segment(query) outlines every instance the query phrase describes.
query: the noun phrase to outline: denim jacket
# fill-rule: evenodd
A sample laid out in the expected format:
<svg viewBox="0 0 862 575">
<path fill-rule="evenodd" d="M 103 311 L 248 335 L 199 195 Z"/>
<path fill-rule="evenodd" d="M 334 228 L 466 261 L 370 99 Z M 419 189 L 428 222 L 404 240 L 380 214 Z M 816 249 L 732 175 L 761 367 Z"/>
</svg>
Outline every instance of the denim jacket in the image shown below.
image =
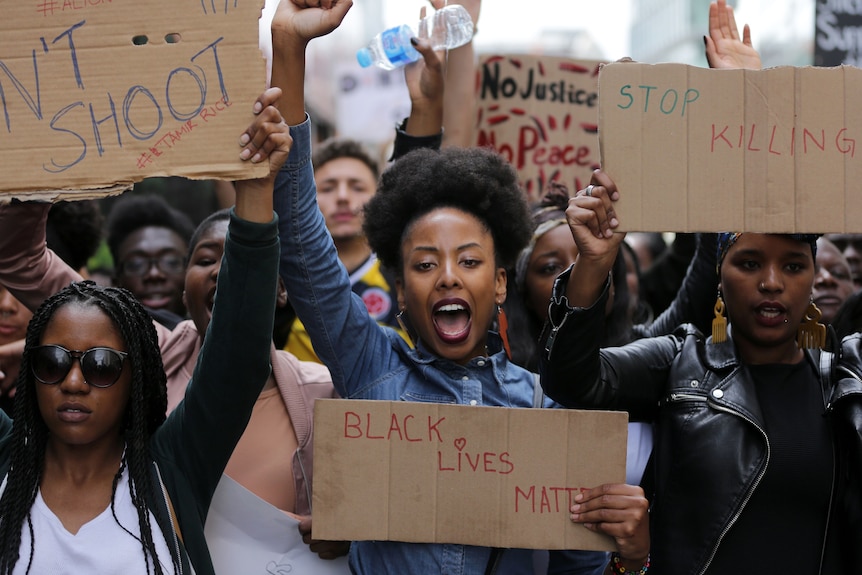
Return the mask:
<svg viewBox="0 0 862 575">
<path fill-rule="evenodd" d="M 532 407 L 534 378 L 532 373 L 509 362 L 496 335 L 489 337 L 489 357 L 476 357 L 465 367 L 433 355 L 420 344 L 414 350 L 392 329 L 378 325 L 369 315 L 361 299 L 352 292 L 348 277 L 316 204 L 316 191 L 310 154 L 310 122 L 290 128 L 293 143 L 289 157 L 277 178 L 275 200 L 280 223 L 281 251 L 280 272 L 297 315 L 305 325 L 320 359 L 329 367 L 336 390 L 343 398 L 412 401 L 487 406 Z M 388 573 L 424 575 L 430 573 L 453 575 L 484 574 L 491 555 L 491 548 L 449 544 L 424 544 L 359 540 L 351 545 L 350 564 L 354 573 L 375 575 Z M 532 573 L 531 551 L 508 549 L 503 554 L 497 573 L 513 574 Z"/>
</svg>

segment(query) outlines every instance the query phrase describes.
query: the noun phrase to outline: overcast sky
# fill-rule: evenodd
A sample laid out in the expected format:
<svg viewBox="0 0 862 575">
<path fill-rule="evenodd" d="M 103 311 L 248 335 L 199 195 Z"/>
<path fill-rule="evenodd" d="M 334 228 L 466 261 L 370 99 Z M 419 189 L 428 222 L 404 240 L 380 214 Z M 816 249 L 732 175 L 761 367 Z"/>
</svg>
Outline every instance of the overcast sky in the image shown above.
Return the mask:
<svg viewBox="0 0 862 575">
<path fill-rule="evenodd" d="M 628 33 L 631 9 L 629 0 L 484 0 L 475 43 L 479 49 L 485 44 L 500 44 L 515 35 L 526 40 L 539 38 L 543 31 L 565 29 L 587 29 L 608 58 L 614 59 L 627 55 L 629 42 Z M 417 20 L 420 7 L 428 5 L 426 0 L 383 0 L 385 7 L 384 17 L 387 25 Z"/>
<path fill-rule="evenodd" d="M 586 29 L 601 48 L 606 58 L 615 59 L 629 55 L 629 28 L 632 17 L 631 0 L 484 0 L 475 44 L 480 48 L 485 44 L 500 44 L 515 34 L 524 39 L 533 39 L 541 37 L 542 32 L 563 29 Z M 809 38 L 813 36 L 814 18 L 814 0 L 737 0 L 736 12 L 739 25 L 750 23 L 756 48 L 762 39 L 783 40 L 797 38 Z M 427 5 L 427 0 L 353 0 L 356 4 L 375 1 L 383 1 L 386 26 L 417 20 L 420 6 Z"/>
</svg>

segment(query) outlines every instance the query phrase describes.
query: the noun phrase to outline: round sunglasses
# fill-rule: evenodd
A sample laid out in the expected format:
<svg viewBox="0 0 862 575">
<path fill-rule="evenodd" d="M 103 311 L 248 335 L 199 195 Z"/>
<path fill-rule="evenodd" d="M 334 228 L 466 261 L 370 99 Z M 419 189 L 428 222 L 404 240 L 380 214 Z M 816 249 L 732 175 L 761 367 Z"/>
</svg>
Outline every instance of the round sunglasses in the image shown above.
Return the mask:
<svg viewBox="0 0 862 575">
<path fill-rule="evenodd" d="M 51 385 L 61 382 L 67 376 L 76 358 L 79 362 L 84 379 L 87 384 L 94 387 L 105 388 L 109 387 L 116 383 L 122 373 L 124 360 L 128 353 L 105 347 L 96 347 L 83 351 L 69 350 L 57 345 L 44 345 L 33 348 L 31 354 L 31 372 L 40 383 Z"/>
</svg>

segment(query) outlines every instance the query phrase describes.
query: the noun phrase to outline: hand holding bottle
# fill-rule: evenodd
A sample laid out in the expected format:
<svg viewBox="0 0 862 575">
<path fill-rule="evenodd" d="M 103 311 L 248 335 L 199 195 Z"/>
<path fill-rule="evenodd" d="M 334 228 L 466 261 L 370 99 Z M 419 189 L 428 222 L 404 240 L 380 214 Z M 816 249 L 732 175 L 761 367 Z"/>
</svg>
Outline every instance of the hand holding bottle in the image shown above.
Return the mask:
<svg viewBox="0 0 862 575">
<path fill-rule="evenodd" d="M 433 50 L 452 49 L 463 45 L 471 40 L 473 33 L 473 21 L 468 11 L 458 3 L 440 9 L 420 21 L 415 31 L 406 24 L 387 29 L 373 38 L 366 47 L 358 51 L 357 58 L 361 66 L 367 67 L 373 64 L 384 69 L 391 70 L 419 60 L 422 56 L 409 41 L 414 37 L 428 38 Z"/>
</svg>

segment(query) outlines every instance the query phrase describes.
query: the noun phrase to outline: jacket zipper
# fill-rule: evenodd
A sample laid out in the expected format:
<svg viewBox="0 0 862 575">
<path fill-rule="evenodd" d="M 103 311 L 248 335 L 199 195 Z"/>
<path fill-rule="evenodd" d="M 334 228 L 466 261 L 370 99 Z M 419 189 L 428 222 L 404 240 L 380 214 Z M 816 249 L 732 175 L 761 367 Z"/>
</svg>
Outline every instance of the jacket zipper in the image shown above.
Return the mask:
<svg viewBox="0 0 862 575">
<path fill-rule="evenodd" d="M 165 505 L 165 508 L 168 512 L 168 519 L 171 520 L 170 526 L 173 536 L 174 549 L 177 555 L 180 571 L 180 575 L 182 575 L 183 567 L 183 560 L 179 544 L 178 536 L 173 526 L 173 522 L 171 519 L 170 507 L 168 503 L 168 497 L 164 483 L 162 479 L 158 464 L 154 460 L 153 464 L 154 464 L 157 476 L 162 493 Z"/>
<path fill-rule="evenodd" d="M 819 564 L 818 575 L 822 575 L 825 558 L 825 554 L 828 537 L 835 486 L 837 479 L 837 474 L 838 464 L 834 438 L 832 441 L 833 463 L 833 474 L 831 483 L 830 494 L 827 510 L 827 514 L 821 550 L 821 558 Z M 830 435 L 833 433 L 830 425 Z"/>
<path fill-rule="evenodd" d="M 683 400 L 693 400 L 706 402 L 718 410 L 739 417 L 748 422 L 758 430 L 762 435 L 766 444 L 766 460 L 755 480 L 739 507 L 722 531 L 718 539 L 713 547 L 708 559 L 701 570 L 699 571 L 699 575 L 703 575 L 709 567 L 723 539 L 738 519 L 763 477 L 768 466 L 771 452 L 771 448 L 768 437 L 765 432 L 756 422 L 740 413 L 714 403 L 710 403 L 707 397 L 692 394 L 674 393 L 670 396 L 672 401 Z"/>
<path fill-rule="evenodd" d="M 837 480 L 838 462 L 835 440 L 833 439 L 832 443 L 833 451 L 833 476 L 832 487 L 830 493 L 829 504 L 827 516 L 826 530 L 824 536 L 821 553 L 821 557 L 819 575 L 822 575 L 823 564 L 825 559 L 825 554 L 828 537 L 828 531 L 831 520 L 831 513 L 834 496 L 835 486 Z M 859 375 L 852 370 L 843 366 L 839 366 L 837 370 L 842 371 L 858 381 L 862 381 Z M 830 413 L 834 411 L 833 403 L 830 398 L 826 405 L 826 412 Z M 851 395 L 859 395 L 858 391 L 847 393 L 844 397 Z M 832 430 L 830 425 L 830 432 Z"/>
</svg>

